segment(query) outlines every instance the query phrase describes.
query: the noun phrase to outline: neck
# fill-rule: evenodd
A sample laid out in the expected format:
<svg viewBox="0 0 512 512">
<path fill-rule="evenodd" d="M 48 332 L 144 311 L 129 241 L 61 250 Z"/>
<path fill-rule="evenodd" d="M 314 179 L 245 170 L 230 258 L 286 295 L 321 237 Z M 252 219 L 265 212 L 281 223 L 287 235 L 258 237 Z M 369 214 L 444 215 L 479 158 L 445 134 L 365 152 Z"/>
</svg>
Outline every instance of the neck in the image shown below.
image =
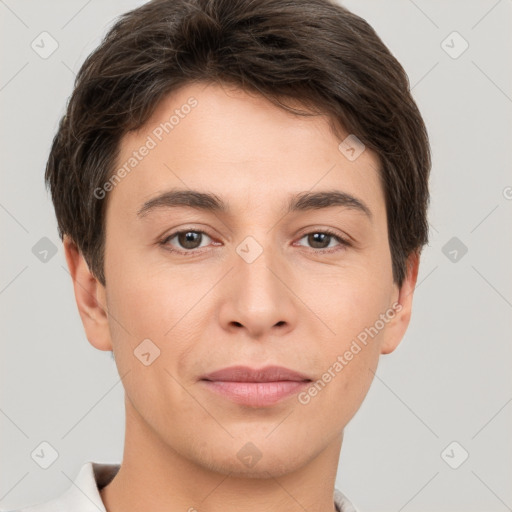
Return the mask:
<svg viewBox="0 0 512 512">
<path fill-rule="evenodd" d="M 333 493 L 343 435 L 336 436 L 321 452 L 301 466 L 275 477 L 270 471 L 242 473 L 237 469 L 226 470 L 223 466 L 186 456 L 186 447 L 175 448 L 164 442 L 136 411 L 130 401 L 125 397 L 126 413 L 126 429 L 122 464 L 116 476 L 100 493 L 107 512 L 144 512 L 149 509 L 153 512 L 166 512 L 170 510 L 181 510 L 191 512 L 254 512 L 262 510 L 277 512 L 335 512 Z M 297 447 L 290 455 L 290 459 L 300 451 L 302 447 Z"/>
</svg>

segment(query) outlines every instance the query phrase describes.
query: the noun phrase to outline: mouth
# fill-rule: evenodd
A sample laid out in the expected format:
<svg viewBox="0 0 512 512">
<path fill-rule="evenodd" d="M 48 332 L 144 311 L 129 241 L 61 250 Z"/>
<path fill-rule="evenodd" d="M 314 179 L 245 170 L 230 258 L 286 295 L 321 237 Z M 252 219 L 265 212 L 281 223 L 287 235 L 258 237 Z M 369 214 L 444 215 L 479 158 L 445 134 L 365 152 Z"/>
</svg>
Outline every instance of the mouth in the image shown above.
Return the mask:
<svg viewBox="0 0 512 512">
<path fill-rule="evenodd" d="M 246 382 L 261 383 L 267 382 L 290 381 L 296 382 L 311 381 L 309 376 L 281 366 L 268 366 L 257 370 L 247 366 L 232 366 L 208 374 L 201 377 L 201 380 L 216 381 Z"/>
<path fill-rule="evenodd" d="M 255 369 L 245 366 L 234 366 L 213 372 L 202 377 L 200 381 L 209 391 L 221 396 L 241 405 L 256 407 L 265 407 L 276 404 L 285 398 L 295 394 L 308 385 L 312 380 L 308 376 L 290 369 L 278 366 L 270 366 L 260 369 Z"/>
</svg>

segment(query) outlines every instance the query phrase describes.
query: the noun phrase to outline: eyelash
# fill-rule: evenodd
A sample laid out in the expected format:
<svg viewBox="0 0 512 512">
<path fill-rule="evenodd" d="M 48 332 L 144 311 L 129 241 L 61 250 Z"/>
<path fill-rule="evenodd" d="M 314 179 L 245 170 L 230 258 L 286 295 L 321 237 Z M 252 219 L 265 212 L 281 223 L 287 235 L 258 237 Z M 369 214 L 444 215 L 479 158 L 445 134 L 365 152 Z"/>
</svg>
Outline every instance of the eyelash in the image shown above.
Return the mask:
<svg viewBox="0 0 512 512">
<path fill-rule="evenodd" d="M 323 229 L 321 230 L 311 231 L 303 234 L 299 239 L 300 240 L 309 235 L 314 234 L 325 234 L 335 239 L 339 242 L 340 246 L 333 248 L 317 249 L 311 248 L 312 251 L 320 254 L 337 252 L 353 245 L 346 239 L 341 237 L 336 233 L 329 229 Z M 213 238 L 204 231 L 191 229 L 186 229 L 173 232 L 158 243 L 166 250 L 176 254 L 188 256 L 193 256 L 203 252 L 205 250 L 195 249 L 180 251 L 170 247 L 169 241 L 178 235 L 188 232 L 206 234 L 209 238 Z"/>
</svg>

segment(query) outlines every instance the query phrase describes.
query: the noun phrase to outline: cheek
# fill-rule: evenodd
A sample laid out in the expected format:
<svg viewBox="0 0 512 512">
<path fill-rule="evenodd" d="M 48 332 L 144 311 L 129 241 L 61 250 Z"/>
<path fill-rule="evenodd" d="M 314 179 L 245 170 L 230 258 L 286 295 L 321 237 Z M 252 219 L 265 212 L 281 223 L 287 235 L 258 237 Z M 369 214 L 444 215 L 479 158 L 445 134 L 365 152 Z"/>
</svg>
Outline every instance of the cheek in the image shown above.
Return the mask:
<svg viewBox="0 0 512 512">
<path fill-rule="evenodd" d="M 132 265 L 129 260 L 125 259 L 122 266 L 112 273 L 111 286 L 109 297 L 109 310 L 113 313 L 110 325 L 112 340 L 120 372 L 125 372 L 133 368 L 140 372 L 140 362 L 133 356 L 141 351 L 143 340 L 149 339 L 152 343 L 145 342 L 150 350 L 158 354 L 155 367 L 164 367 L 182 380 L 188 378 L 187 374 L 189 353 L 196 351 L 199 343 L 204 338 L 207 331 L 207 324 L 214 316 L 212 310 L 215 306 L 208 292 L 220 278 L 212 273 L 205 276 L 203 270 L 200 275 L 178 267 L 171 269 L 167 266 L 158 265 L 154 267 L 143 265 L 142 261 Z M 162 388 L 159 383 L 156 389 Z M 142 371 L 149 370 L 152 365 Z"/>
<path fill-rule="evenodd" d="M 323 322 L 325 329 L 324 336 L 333 340 L 333 345 L 340 349 L 353 338 L 366 328 L 374 324 L 381 313 L 385 312 L 389 307 L 390 288 L 378 273 L 368 272 L 367 268 L 362 266 L 343 269 L 329 275 L 319 276 L 307 283 L 303 279 L 302 296 L 308 297 L 307 305 L 311 304 L 311 309 Z"/>
<path fill-rule="evenodd" d="M 179 268 L 171 269 L 167 266 L 149 264 L 139 253 L 128 250 L 124 251 L 112 250 L 109 254 L 110 259 L 109 274 L 109 295 L 113 316 L 119 320 L 133 336 L 141 339 L 154 337 L 162 340 L 168 332 L 186 313 L 200 297 L 200 292 L 195 286 L 191 286 L 186 273 Z"/>
<path fill-rule="evenodd" d="M 379 356 L 379 352 L 374 341 L 365 344 L 348 338 L 338 338 L 337 344 L 330 352 L 325 354 L 323 370 L 305 391 L 298 396 L 298 402 L 303 407 L 309 421 L 316 422 L 317 426 L 325 431 L 334 431 L 338 428 L 344 428 L 355 414 L 361 405 L 368 391 L 374 376 Z M 329 415 L 325 415 L 325 410 L 329 410 Z"/>
<path fill-rule="evenodd" d="M 173 403 L 185 413 L 194 406 L 189 396 L 177 382 L 185 382 L 186 377 L 181 374 L 183 361 L 198 334 L 197 330 L 187 328 L 193 315 L 187 317 L 187 313 L 198 300 L 197 294 L 191 292 L 187 295 L 176 291 L 176 284 L 180 285 L 184 278 L 173 280 L 167 276 L 165 281 L 162 277 L 134 271 L 130 272 L 126 260 L 123 269 L 118 268 L 117 281 L 112 277 L 108 302 L 109 310 L 112 314 L 110 324 L 116 364 L 120 375 L 124 375 L 123 382 L 126 392 L 134 407 L 151 425 L 161 421 L 165 423 L 172 420 L 171 411 L 165 408 L 165 404 Z M 147 366 L 144 361 L 144 354 L 149 354 L 146 360 Z M 152 399 L 148 401 L 148 391 Z"/>
<path fill-rule="evenodd" d="M 357 272 L 352 270 L 328 279 L 316 280 L 317 288 L 311 288 L 312 309 L 318 312 L 326 328 L 321 344 L 323 367 L 316 385 L 312 386 L 310 396 L 305 396 L 305 401 L 332 404 L 336 423 L 345 424 L 358 409 L 368 390 L 374 376 L 380 353 L 380 339 L 385 330 L 378 318 L 389 309 L 388 300 L 390 289 L 379 277 L 378 273 L 370 273 L 362 270 Z M 335 405 L 340 404 L 339 410 Z"/>
</svg>

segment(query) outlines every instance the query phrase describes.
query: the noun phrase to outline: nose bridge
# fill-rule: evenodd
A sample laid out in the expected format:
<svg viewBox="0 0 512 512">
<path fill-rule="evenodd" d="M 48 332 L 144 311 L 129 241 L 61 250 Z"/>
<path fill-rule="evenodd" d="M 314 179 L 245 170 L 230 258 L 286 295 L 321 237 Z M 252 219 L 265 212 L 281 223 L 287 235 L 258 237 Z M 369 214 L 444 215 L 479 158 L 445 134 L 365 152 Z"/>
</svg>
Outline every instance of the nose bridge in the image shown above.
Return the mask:
<svg viewBox="0 0 512 512">
<path fill-rule="evenodd" d="M 225 298 L 222 315 L 222 320 L 225 326 L 230 325 L 244 326 L 254 336 L 261 335 L 275 326 L 280 327 L 287 323 L 289 328 L 295 321 L 293 302 L 290 291 L 285 284 L 287 280 L 287 270 L 279 250 L 276 246 L 274 232 L 262 229 L 259 233 L 246 236 L 235 249 L 231 279 L 230 293 Z"/>
<path fill-rule="evenodd" d="M 267 300 L 272 299 L 276 299 L 283 293 L 283 285 L 275 275 L 282 266 L 280 261 L 279 252 L 275 246 L 273 231 L 267 232 L 262 231 L 260 235 L 247 235 L 236 248 L 237 258 L 235 269 L 240 281 L 241 286 L 246 288 L 246 292 L 255 298 L 260 297 Z"/>
</svg>

